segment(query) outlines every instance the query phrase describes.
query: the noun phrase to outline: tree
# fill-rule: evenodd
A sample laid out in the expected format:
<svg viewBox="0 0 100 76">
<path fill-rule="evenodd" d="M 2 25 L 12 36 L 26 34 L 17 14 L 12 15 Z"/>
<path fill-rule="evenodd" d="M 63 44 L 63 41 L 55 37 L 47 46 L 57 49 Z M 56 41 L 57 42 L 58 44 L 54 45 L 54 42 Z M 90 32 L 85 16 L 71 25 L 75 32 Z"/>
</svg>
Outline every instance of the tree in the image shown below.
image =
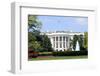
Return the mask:
<svg viewBox="0 0 100 76">
<path fill-rule="evenodd" d="M 44 35 L 40 35 L 40 29 L 42 24 L 41 23 L 38 19 L 37 16 L 32 15 L 28 15 L 28 44 L 29 48 L 31 48 L 35 50 L 33 51 L 38 51 L 42 50 L 47 51 L 52 51 L 52 47 L 50 39 L 49 40 L 48 36 Z"/>
<path fill-rule="evenodd" d="M 79 35 L 78 38 L 80 49 L 81 50 L 83 50 L 84 46 L 83 47 L 83 42 L 84 38 L 83 40 L 83 35 Z"/>
<path fill-rule="evenodd" d="M 84 48 L 88 49 L 88 32 L 84 32 Z"/>
<path fill-rule="evenodd" d="M 70 38 L 70 48 L 68 50 L 72 51 L 73 45 L 73 39 Z"/>
<path fill-rule="evenodd" d="M 43 35 L 42 38 L 42 44 L 41 44 L 43 48 L 44 51 L 52 51 L 53 49 L 52 50 L 52 45 L 50 40 L 47 35 Z"/>
<path fill-rule="evenodd" d="M 35 51 L 39 51 L 41 48 L 41 46 L 38 40 L 37 41 L 37 36 L 41 35 L 40 34 L 40 31 L 39 30 L 41 26 L 41 22 L 38 20 L 37 16 L 32 15 L 28 15 L 28 48 L 31 48 Z"/>
<path fill-rule="evenodd" d="M 42 23 L 38 20 L 37 16 L 33 15 L 28 15 L 28 33 L 30 31 L 34 32 L 36 30 L 40 30 Z"/>
<path fill-rule="evenodd" d="M 36 41 L 33 41 L 27 45 L 29 45 L 29 48 L 31 48 L 35 51 L 40 51 L 41 49 L 41 48 L 40 44 Z"/>
<path fill-rule="evenodd" d="M 73 48 L 75 51 L 76 47 L 76 43 L 78 39 L 78 36 L 76 35 L 74 35 L 73 40 Z"/>
<path fill-rule="evenodd" d="M 29 43 L 36 40 L 36 38 L 33 34 L 32 32 L 28 32 L 28 41 Z"/>
</svg>

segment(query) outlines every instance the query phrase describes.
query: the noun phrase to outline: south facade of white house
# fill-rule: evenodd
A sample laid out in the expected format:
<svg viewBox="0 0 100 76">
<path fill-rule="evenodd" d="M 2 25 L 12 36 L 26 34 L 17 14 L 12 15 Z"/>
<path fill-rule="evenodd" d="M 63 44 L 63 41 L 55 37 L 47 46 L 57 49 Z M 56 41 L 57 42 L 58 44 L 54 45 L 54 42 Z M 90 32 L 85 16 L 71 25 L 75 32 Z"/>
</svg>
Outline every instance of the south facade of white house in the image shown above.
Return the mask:
<svg viewBox="0 0 100 76">
<path fill-rule="evenodd" d="M 52 45 L 52 48 L 56 51 L 64 51 L 70 49 L 68 48 L 72 48 L 72 46 L 70 46 L 70 40 L 73 40 L 74 35 L 83 35 L 84 37 L 84 32 L 79 32 L 65 31 L 57 31 L 53 32 L 41 32 L 41 35 L 47 35 L 48 37 L 48 39 L 49 37 Z"/>
</svg>

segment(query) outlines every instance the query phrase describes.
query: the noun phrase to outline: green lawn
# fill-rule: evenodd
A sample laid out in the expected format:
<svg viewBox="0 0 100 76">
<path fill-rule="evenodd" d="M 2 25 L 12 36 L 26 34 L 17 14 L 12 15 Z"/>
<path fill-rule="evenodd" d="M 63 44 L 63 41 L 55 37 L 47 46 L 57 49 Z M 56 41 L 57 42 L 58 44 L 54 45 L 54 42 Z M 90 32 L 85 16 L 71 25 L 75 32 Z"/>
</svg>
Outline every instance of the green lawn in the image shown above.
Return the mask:
<svg viewBox="0 0 100 76">
<path fill-rule="evenodd" d="M 44 57 L 40 57 L 29 59 L 29 61 L 38 60 L 55 60 L 68 59 L 85 59 L 89 57 L 85 55 L 83 56 L 56 56 Z"/>
</svg>

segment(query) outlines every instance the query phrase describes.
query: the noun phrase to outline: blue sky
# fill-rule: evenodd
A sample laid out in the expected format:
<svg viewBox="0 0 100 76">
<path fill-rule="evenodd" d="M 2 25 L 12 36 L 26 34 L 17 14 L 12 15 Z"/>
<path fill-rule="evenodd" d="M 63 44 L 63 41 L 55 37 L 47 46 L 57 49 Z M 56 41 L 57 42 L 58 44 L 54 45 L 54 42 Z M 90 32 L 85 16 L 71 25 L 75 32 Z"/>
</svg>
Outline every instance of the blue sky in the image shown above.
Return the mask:
<svg viewBox="0 0 100 76">
<path fill-rule="evenodd" d="M 65 16 L 67 17 L 63 16 L 37 16 L 40 22 L 41 21 L 42 22 L 42 26 L 41 30 L 42 32 L 51 31 L 70 31 L 70 30 L 74 32 L 87 32 L 88 30 L 88 18 L 86 17 L 71 17 Z"/>
</svg>

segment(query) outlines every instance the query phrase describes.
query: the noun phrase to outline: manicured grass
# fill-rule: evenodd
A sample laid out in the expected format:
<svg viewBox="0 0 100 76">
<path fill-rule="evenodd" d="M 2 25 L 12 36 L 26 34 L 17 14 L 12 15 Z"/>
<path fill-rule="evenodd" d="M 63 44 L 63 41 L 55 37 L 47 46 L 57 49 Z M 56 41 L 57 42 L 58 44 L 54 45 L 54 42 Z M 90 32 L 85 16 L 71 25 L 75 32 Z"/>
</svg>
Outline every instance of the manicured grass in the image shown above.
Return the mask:
<svg viewBox="0 0 100 76">
<path fill-rule="evenodd" d="M 68 59 L 85 59 L 89 57 L 86 55 L 82 56 L 50 56 L 40 57 L 29 59 L 29 61 L 38 60 L 55 60 Z"/>
</svg>

